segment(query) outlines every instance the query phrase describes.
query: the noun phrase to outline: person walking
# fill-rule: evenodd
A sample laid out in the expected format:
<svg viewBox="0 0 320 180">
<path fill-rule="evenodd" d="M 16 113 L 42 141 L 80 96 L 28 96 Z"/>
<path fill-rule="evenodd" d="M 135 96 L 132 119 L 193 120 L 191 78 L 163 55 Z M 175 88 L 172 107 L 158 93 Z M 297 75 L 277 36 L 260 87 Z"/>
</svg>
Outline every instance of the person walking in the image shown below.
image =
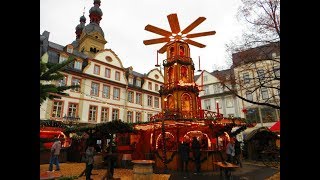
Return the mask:
<svg viewBox="0 0 320 180">
<path fill-rule="evenodd" d="M 240 142 L 236 139 L 235 138 L 234 148 L 235 150 L 234 163 L 240 166 L 241 167 L 242 167 L 241 156 L 242 152 L 241 154 L 241 146 Z"/>
<path fill-rule="evenodd" d="M 85 172 L 86 178 L 86 180 L 92 180 L 91 177 L 94 161 L 95 150 L 93 141 L 92 141 L 90 142 L 89 142 L 88 146 L 85 152 L 86 168 Z"/>
<path fill-rule="evenodd" d="M 52 171 L 53 169 L 53 164 L 57 165 L 56 166 L 56 171 L 60 171 L 59 161 L 59 157 L 61 149 L 61 143 L 58 138 L 59 137 L 54 137 L 55 141 L 52 146 L 51 149 L 51 153 L 49 165 L 49 171 Z"/>
<path fill-rule="evenodd" d="M 233 159 L 235 155 L 234 143 L 234 139 L 232 137 L 227 145 L 226 150 L 227 159 L 226 161 L 230 163 L 233 163 Z"/>
<path fill-rule="evenodd" d="M 200 150 L 201 146 L 199 141 L 198 141 L 196 137 L 193 137 L 192 145 L 193 155 L 194 161 L 195 159 L 196 170 L 195 174 L 200 173 L 201 165 L 201 161 L 200 159 L 201 155 Z"/>
<path fill-rule="evenodd" d="M 184 177 L 187 177 L 188 173 L 188 169 L 189 153 L 190 151 L 189 142 L 185 141 L 181 144 L 180 149 L 180 154 L 182 162 L 182 172 L 184 173 Z"/>
</svg>

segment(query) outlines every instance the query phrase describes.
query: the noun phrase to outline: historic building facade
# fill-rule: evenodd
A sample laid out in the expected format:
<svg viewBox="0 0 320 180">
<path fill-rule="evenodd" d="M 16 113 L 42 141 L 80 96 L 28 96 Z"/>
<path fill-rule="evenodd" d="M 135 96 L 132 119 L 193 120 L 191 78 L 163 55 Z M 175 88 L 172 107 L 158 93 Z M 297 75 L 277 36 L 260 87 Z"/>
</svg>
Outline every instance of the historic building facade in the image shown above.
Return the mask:
<svg viewBox="0 0 320 180">
<path fill-rule="evenodd" d="M 80 24 L 76 26 L 76 40 L 71 43 L 64 46 L 49 41 L 49 32 L 45 31 L 40 37 L 40 55 L 43 61 L 54 63 L 60 63 L 68 59 L 69 55 L 75 57 L 75 61 L 61 71 L 66 76 L 58 82 L 52 82 L 58 85 L 80 85 L 80 87 L 65 91 L 70 96 L 61 96 L 61 99 L 46 100 L 40 107 L 40 119 L 49 119 L 58 120 L 75 119 L 85 123 L 99 123 L 113 120 L 120 119 L 126 122 L 138 122 L 147 121 L 152 116 L 161 112 L 161 106 L 159 90 L 164 81 L 163 75 L 158 69 L 154 69 L 145 74 L 143 74 L 133 71 L 133 67 L 125 68 L 116 53 L 110 49 L 103 48 L 107 42 L 105 38 L 104 33 L 99 24 L 103 14 L 100 8 L 100 0 L 94 0 L 94 6 L 89 10 L 90 23 L 85 25 L 87 19 L 83 16 L 80 17 Z"/>
<path fill-rule="evenodd" d="M 201 99 L 202 109 L 206 109 L 207 110 L 221 113 L 225 117 L 240 117 L 239 107 L 237 98 L 236 97 L 233 93 L 223 86 L 219 79 L 220 76 L 229 77 L 233 73 L 231 69 L 227 69 L 227 70 L 208 72 L 205 70 L 202 71 L 200 75 L 194 77 L 196 82 L 201 88 L 199 95 Z M 228 84 L 229 86 L 232 84 Z"/>
<path fill-rule="evenodd" d="M 280 42 L 272 43 L 232 54 L 233 62 L 232 68 L 234 73 L 234 79 L 237 86 L 237 93 L 244 98 L 251 101 L 260 103 L 262 104 L 256 104 L 248 102 L 242 99 L 238 98 L 239 104 L 239 112 L 241 112 L 241 116 L 253 122 L 258 123 L 273 122 L 279 120 L 280 116 L 280 110 L 266 105 L 264 104 L 271 104 L 280 107 Z"/>
</svg>

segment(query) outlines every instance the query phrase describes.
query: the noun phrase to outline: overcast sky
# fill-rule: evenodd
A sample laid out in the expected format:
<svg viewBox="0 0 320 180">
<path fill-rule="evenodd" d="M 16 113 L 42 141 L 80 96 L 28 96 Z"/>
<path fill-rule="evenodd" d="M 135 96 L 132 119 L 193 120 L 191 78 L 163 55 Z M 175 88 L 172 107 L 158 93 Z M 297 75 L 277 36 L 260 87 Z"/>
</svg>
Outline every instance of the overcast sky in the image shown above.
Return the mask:
<svg viewBox="0 0 320 180">
<path fill-rule="evenodd" d="M 190 45 L 191 51 L 191 56 L 198 71 L 198 55 L 201 59 L 201 68 L 212 73 L 214 65 L 227 67 L 226 62 L 229 55 L 226 53 L 225 44 L 241 35 L 242 29 L 235 16 L 238 8 L 241 3 L 240 0 L 101 0 L 101 9 L 103 13 L 102 19 L 100 25 L 104 32 L 107 42 L 105 49 L 112 49 L 118 56 L 122 62 L 124 67 L 133 66 L 133 70 L 142 73 L 146 73 L 155 68 L 156 60 L 156 51 L 162 47 L 165 43 L 145 46 L 143 40 L 158 38 L 162 36 L 144 30 L 145 25 L 150 24 L 166 30 L 171 31 L 167 18 L 168 14 L 177 13 L 181 30 L 185 28 L 200 16 L 208 18 L 189 33 L 195 33 L 216 30 L 216 35 L 195 38 L 191 39 L 206 45 L 206 48 L 200 48 Z M 79 23 L 79 19 L 82 14 L 85 6 L 86 25 L 90 22 L 89 13 L 90 8 L 93 7 L 93 0 L 40 0 L 40 35 L 45 30 L 50 31 L 49 41 L 65 46 L 76 39 L 75 28 Z M 159 62 L 166 58 L 165 54 L 159 54 Z"/>
</svg>

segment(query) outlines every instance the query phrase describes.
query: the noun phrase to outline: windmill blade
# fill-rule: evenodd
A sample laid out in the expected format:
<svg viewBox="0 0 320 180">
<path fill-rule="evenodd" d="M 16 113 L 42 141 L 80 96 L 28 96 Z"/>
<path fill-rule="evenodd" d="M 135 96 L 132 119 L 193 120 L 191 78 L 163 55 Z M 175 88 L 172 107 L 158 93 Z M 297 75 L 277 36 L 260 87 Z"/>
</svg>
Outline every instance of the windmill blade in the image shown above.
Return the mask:
<svg viewBox="0 0 320 180">
<path fill-rule="evenodd" d="M 207 19 L 204 17 L 200 17 L 198 18 L 192 23 L 181 32 L 183 34 L 187 34 L 188 33 L 196 27 L 205 20 Z"/>
<path fill-rule="evenodd" d="M 162 54 L 166 51 L 167 47 L 173 43 L 175 42 L 169 42 L 167 43 L 162 47 L 160 47 L 162 48 L 157 51 Z"/>
<path fill-rule="evenodd" d="M 169 42 L 170 40 L 170 38 L 158 38 L 156 39 L 145 40 L 142 42 L 146 45 L 148 45 L 160 43 Z"/>
<path fill-rule="evenodd" d="M 175 33 L 176 34 L 180 32 L 180 27 L 178 19 L 177 14 L 171 14 L 167 16 L 170 26 L 172 33 Z"/>
<path fill-rule="evenodd" d="M 207 31 L 209 32 L 205 32 L 190 34 L 186 35 L 187 38 L 193 38 L 203 36 L 215 35 L 216 33 L 216 31 Z"/>
<path fill-rule="evenodd" d="M 158 34 L 163 36 L 168 37 L 172 35 L 172 33 L 166 30 L 156 27 L 152 25 L 150 25 L 148 24 L 145 28 L 145 30 Z"/>
<path fill-rule="evenodd" d="M 187 39 L 183 41 L 185 41 L 185 42 L 192 45 L 197 47 L 202 48 L 206 47 L 206 45 L 202 44 L 192 40 L 188 39 Z"/>
</svg>

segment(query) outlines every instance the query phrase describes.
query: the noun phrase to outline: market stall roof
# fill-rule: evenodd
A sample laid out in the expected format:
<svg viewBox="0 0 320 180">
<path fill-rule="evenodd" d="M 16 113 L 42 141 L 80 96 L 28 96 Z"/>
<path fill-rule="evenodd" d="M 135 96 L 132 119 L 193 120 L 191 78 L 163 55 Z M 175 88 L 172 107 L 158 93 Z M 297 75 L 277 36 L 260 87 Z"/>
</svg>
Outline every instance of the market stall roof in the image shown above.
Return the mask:
<svg viewBox="0 0 320 180">
<path fill-rule="evenodd" d="M 258 127 L 260 128 L 255 128 L 250 131 L 250 132 L 245 135 L 244 140 L 247 141 L 251 139 L 253 137 L 258 133 L 265 131 L 269 133 L 274 135 L 275 137 L 276 135 L 276 134 L 268 129 L 267 127 Z"/>
<path fill-rule="evenodd" d="M 280 121 L 281 120 L 277 121 L 274 125 L 269 128 L 271 131 L 276 132 L 280 132 Z"/>
<path fill-rule="evenodd" d="M 266 127 L 269 128 L 273 126 L 276 122 L 266 122 L 268 123 L 263 123 L 263 126 L 260 124 L 262 123 L 258 123 L 254 126 L 258 128 L 260 127 Z"/>
</svg>

